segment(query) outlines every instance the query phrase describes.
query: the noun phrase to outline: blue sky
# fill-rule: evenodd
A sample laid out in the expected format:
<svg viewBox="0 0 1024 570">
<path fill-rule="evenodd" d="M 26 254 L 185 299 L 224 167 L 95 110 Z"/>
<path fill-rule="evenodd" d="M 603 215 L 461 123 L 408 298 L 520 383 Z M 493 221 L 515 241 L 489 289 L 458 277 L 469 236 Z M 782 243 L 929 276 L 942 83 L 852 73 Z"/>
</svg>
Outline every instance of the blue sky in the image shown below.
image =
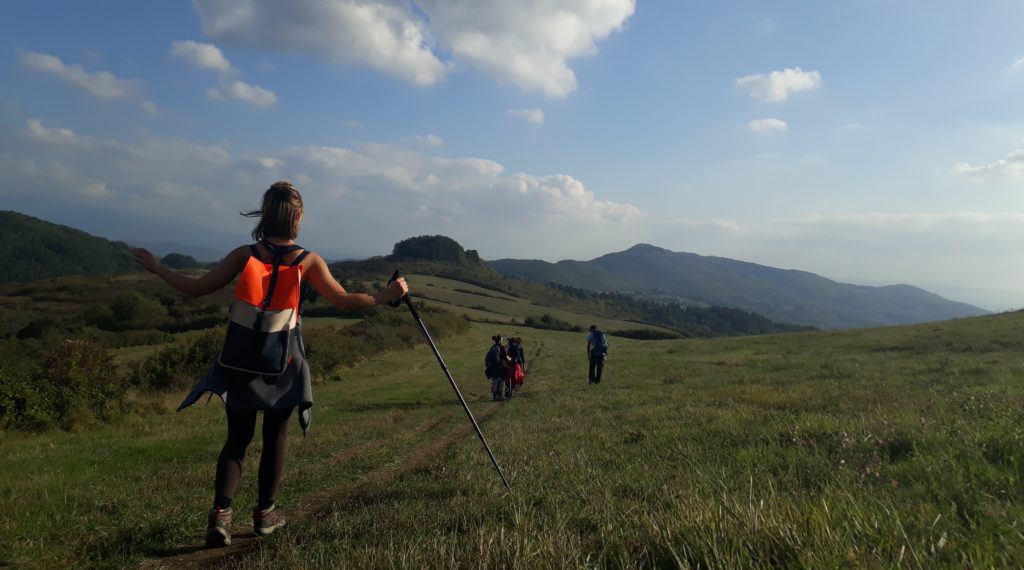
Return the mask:
<svg viewBox="0 0 1024 570">
<path fill-rule="evenodd" d="M 278 178 L 292 180 L 302 191 L 308 208 L 300 242 L 332 258 L 387 254 L 395 241 L 412 235 L 447 234 L 487 258 L 587 259 L 644 242 L 672 249 L 810 271 L 843 281 L 870 284 L 908 283 L 994 310 L 1022 306 L 1024 215 L 1024 40 L 1019 32 L 1024 4 L 1010 1 L 948 2 L 857 0 L 826 2 L 615 0 L 277 0 L 203 0 L 172 2 L 34 0 L 0 4 L 0 164 L 7 182 L 0 190 L 5 207 L 133 243 L 173 242 L 224 250 L 245 240 L 250 222 L 236 213 L 257 206 L 261 191 Z"/>
</svg>

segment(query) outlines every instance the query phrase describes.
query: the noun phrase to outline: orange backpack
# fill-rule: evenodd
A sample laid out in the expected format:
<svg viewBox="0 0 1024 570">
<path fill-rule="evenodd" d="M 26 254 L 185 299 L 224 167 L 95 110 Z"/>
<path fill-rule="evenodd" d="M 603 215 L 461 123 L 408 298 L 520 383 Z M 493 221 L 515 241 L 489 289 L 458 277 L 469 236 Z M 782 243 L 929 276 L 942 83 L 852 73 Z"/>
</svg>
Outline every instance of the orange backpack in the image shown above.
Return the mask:
<svg viewBox="0 0 1024 570">
<path fill-rule="evenodd" d="M 281 260 L 288 253 L 302 249 L 299 245 L 278 246 L 263 240 L 263 245 L 273 253 L 273 261 L 269 264 L 260 261 L 256 245 L 251 245 L 252 255 L 248 260 L 236 285 L 223 349 L 217 363 L 227 368 L 256 374 L 276 376 L 284 372 L 291 360 L 291 340 L 297 327 L 302 273 L 301 262 L 309 252 L 304 250 L 291 264 L 283 265 Z"/>
</svg>

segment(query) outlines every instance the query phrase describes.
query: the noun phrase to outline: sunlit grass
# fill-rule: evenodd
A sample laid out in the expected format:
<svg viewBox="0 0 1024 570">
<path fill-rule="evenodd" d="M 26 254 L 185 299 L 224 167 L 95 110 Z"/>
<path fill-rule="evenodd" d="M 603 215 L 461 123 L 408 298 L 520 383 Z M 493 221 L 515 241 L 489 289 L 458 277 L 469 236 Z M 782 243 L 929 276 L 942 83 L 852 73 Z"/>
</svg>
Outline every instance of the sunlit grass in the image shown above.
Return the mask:
<svg viewBox="0 0 1024 570">
<path fill-rule="evenodd" d="M 1012 314 L 919 326 L 732 339 L 639 342 L 615 338 L 602 385 L 587 386 L 583 335 L 500 325 L 474 325 L 470 333 L 440 343 L 444 357 L 478 415 L 497 410 L 482 426 L 515 491 L 506 495 L 478 440 L 471 435 L 406 470 L 401 466 L 467 422 L 428 348 L 390 353 L 343 372 L 341 381 L 317 385 L 313 429 L 305 439 L 293 425 L 292 448 L 280 502 L 284 512 L 309 513 L 233 565 L 256 568 L 318 568 L 793 567 L 1015 568 L 1024 564 L 1024 405 L 1023 314 Z M 169 555 L 199 539 L 211 494 L 213 464 L 224 434 L 221 406 L 215 399 L 208 407 L 129 418 L 121 424 L 82 433 L 6 434 L 0 440 L 0 493 L 5 505 L 32 506 L 0 509 L 2 558 L 26 566 L 82 565 L 125 566 Z M 494 333 L 523 336 L 530 367 L 522 397 L 503 404 L 487 401 L 481 361 Z M 236 503 L 244 508 L 254 500 L 254 474 L 249 472 Z"/>
</svg>

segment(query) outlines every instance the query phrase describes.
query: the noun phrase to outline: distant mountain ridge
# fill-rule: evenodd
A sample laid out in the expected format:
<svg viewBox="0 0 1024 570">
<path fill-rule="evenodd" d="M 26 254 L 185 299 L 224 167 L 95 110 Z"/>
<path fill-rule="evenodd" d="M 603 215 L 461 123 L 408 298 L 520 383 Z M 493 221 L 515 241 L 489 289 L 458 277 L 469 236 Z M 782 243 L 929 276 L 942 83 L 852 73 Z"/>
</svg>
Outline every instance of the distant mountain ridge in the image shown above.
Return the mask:
<svg viewBox="0 0 1024 570">
<path fill-rule="evenodd" d="M 967 304 L 949 300 L 909 284 L 874 287 L 839 283 L 806 271 L 780 269 L 726 258 L 671 251 L 648 244 L 638 244 L 627 250 L 608 254 L 589 261 L 561 261 L 554 263 L 537 260 L 503 259 L 489 262 L 491 266 L 506 275 L 531 281 L 552 282 L 579 288 L 627 293 L 648 298 L 740 308 L 758 313 L 778 321 L 828 328 L 853 328 L 917 323 L 988 314 L 986 310 Z"/>
</svg>

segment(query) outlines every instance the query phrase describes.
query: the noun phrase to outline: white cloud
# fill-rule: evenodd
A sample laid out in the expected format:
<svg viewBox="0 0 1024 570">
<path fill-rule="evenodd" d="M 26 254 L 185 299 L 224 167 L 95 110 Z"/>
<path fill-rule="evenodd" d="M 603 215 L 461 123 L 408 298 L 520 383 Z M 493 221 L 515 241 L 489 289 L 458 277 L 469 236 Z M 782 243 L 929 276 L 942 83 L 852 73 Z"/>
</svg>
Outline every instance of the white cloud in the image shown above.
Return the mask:
<svg viewBox="0 0 1024 570">
<path fill-rule="evenodd" d="M 106 198 L 112 196 L 113 192 L 108 188 L 106 183 L 102 182 L 95 182 L 88 184 L 82 189 L 82 193 L 87 196 L 97 198 Z"/>
<path fill-rule="evenodd" d="M 84 90 L 94 96 L 103 99 L 126 99 L 136 97 L 141 87 L 141 81 L 121 79 L 106 71 L 87 72 L 78 64 L 66 65 L 56 56 L 28 51 L 21 51 L 20 58 L 22 65 L 37 72 L 52 74 Z"/>
<path fill-rule="evenodd" d="M 188 61 L 197 68 L 214 70 L 223 73 L 229 73 L 233 70 L 231 65 L 219 48 L 212 44 L 200 43 L 188 40 L 172 42 L 171 52 L 174 56 Z"/>
<path fill-rule="evenodd" d="M 340 62 L 362 64 L 397 76 L 418 85 L 431 85 L 441 79 L 450 67 L 438 59 L 430 49 L 431 39 L 426 23 L 412 15 L 407 3 L 394 1 L 381 2 L 346 0 L 327 2 L 316 0 L 261 1 L 257 0 L 195 0 L 193 4 L 199 15 L 203 32 L 208 36 L 229 44 L 318 56 Z"/>
<path fill-rule="evenodd" d="M 1009 69 L 1012 70 L 1024 69 L 1024 57 L 1021 57 L 1009 66 Z"/>
<path fill-rule="evenodd" d="M 79 142 L 79 138 L 72 130 L 64 128 L 52 128 L 44 126 L 40 120 L 36 119 L 29 119 L 26 123 L 26 127 L 31 135 L 39 140 L 53 144 L 75 143 Z"/>
<path fill-rule="evenodd" d="M 428 134 L 424 136 L 418 135 L 411 139 L 412 142 L 418 145 L 428 147 L 440 147 L 444 145 L 444 140 L 434 134 Z"/>
<path fill-rule="evenodd" d="M 420 4 L 428 14 L 433 29 L 450 47 L 457 59 L 479 68 L 501 80 L 524 89 L 539 90 L 552 97 L 564 97 L 576 89 L 576 76 L 567 63 L 571 59 L 597 53 L 596 43 L 620 29 L 636 10 L 635 0 L 518 0 L 514 2 L 495 0 L 422 0 Z"/>
<path fill-rule="evenodd" d="M 140 105 L 143 110 L 150 115 L 156 116 L 160 114 L 161 112 L 158 106 L 152 101 L 147 100 Z"/>
<path fill-rule="evenodd" d="M 226 83 L 222 88 L 209 88 L 208 95 L 211 99 L 218 100 L 233 99 L 245 102 L 261 108 L 273 106 L 276 102 L 277 98 L 274 92 L 261 87 L 249 84 L 243 81 L 236 80 Z"/>
<path fill-rule="evenodd" d="M 525 119 L 532 124 L 539 125 L 544 124 L 545 119 L 544 112 L 540 109 L 533 108 L 535 109 L 508 109 L 507 112 L 509 115 Z"/>
<path fill-rule="evenodd" d="M 760 135 L 769 135 L 778 132 L 784 132 L 788 130 L 788 125 L 785 121 L 775 118 L 762 118 L 751 121 L 748 125 L 749 130 L 754 133 Z"/>
<path fill-rule="evenodd" d="M 257 161 L 263 168 L 268 169 L 275 169 L 280 167 L 284 163 L 280 160 L 275 158 L 267 157 L 258 157 Z"/>
<path fill-rule="evenodd" d="M 984 180 L 1000 178 L 1016 178 L 1024 176 L 1024 149 L 1017 149 L 1009 153 L 1006 159 L 1001 159 L 987 164 L 973 165 L 966 163 L 960 163 L 954 166 L 954 174 L 980 180 Z"/>
<path fill-rule="evenodd" d="M 772 102 L 778 102 L 785 101 L 793 93 L 816 90 L 822 85 L 819 71 L 805 71 L 799 68 L 787 68 L 781 71 L 773 71 L 768 74 L 758 74 L 745 76 L 735 80 L 735 87 L 749 92 L 752 98 Z"/>
<path fill-rule="evenodd" d="M 411 3 L 399 0 L 336 0 L 330 3 L 319 0 L 193 0 L 205 34 L 219 41 L 242 46 L 314 55 L 336 61 L 367 66 L 419 85 L 432 85 L 442 79 L 454 66 L 453 61 L 443 61 L 439 54 L 451 54 L 454 60 L 482 70 L 501 81 L 529 90 L 539 90 L 552 97 L 564 97 L 576 89 L 576 76 L 568 64 L 571 59 L 596 53 L 596 44 L 622 27 L 635 10 L 635 0 L 427 0 Z"/>
</svg>

